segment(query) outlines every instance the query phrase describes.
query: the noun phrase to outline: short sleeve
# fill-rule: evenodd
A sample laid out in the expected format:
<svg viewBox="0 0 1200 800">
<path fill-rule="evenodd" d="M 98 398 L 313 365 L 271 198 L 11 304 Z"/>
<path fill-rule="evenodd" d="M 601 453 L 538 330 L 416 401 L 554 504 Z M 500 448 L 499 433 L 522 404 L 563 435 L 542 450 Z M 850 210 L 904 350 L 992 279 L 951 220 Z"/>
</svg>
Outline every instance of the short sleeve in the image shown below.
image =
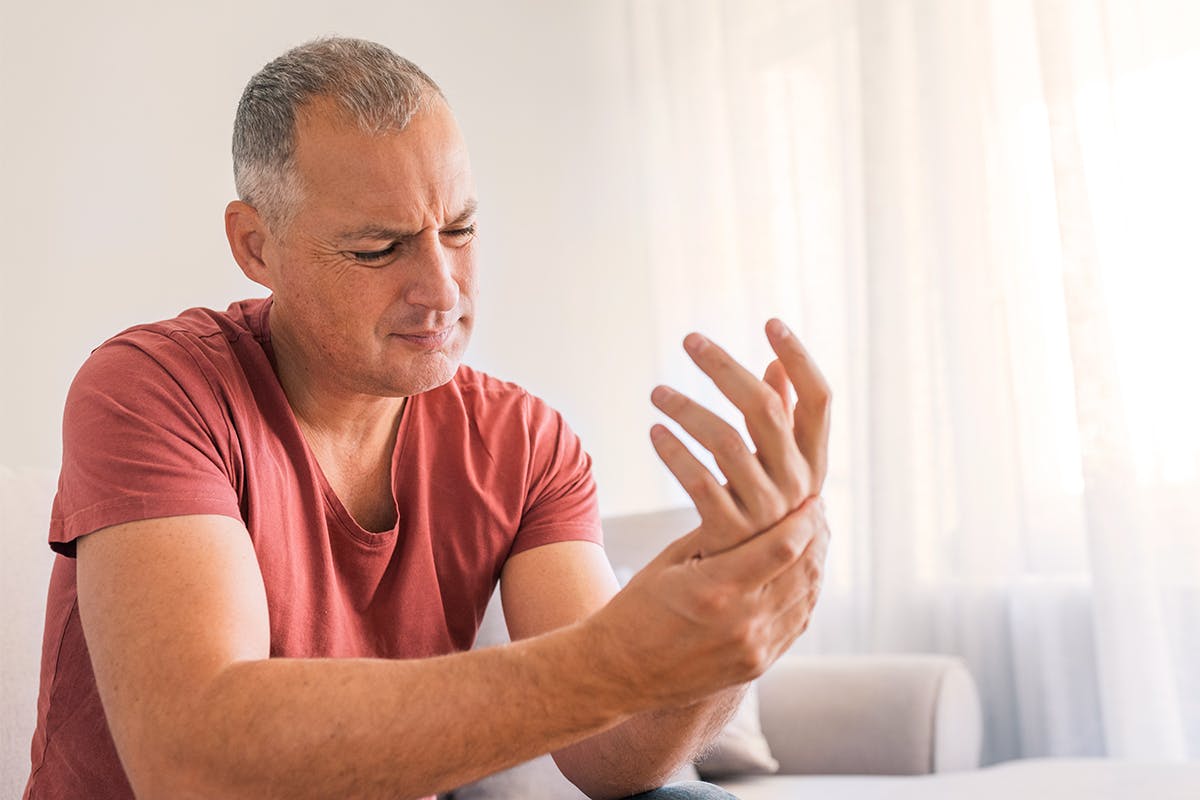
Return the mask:
<svg viewBox="0 0 1200 800">
<path fill-rule="evenodd" d="M 592 472 L 592 461 L 579 439 L 559 414 L 536 397 L 528 396 L 528 432 L 530 439 L 529 487 L 520 525 L 509 555 L 557 541 L 578 540 L 590 541 L 603 545 L 596 487 Z"/>
<path fill-rule="evenodd" d="M 64 410 L 62 471 L 51 517 L 50 546 L 58 553 L 73 557 L 77 538 L 105 527 L 143 519 L 194 514 L 217 514 L 240 518 L 238 498 L 232 477 L 227 418 L 196 358 L 184 345 L 166 334 L 144 330 L 129 332 L 101 346 L 87 359 L 70 388 Z"/>
</svg>

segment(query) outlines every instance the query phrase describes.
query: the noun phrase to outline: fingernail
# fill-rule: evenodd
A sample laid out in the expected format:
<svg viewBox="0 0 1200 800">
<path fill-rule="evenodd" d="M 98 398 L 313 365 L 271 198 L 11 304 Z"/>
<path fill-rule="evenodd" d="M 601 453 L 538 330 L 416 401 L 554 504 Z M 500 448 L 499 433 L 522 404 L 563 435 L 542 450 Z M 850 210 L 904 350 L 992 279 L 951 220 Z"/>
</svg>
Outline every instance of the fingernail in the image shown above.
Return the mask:
<svg viewBox="0 0 1200 800">
<path fill-rule="evenodd" d="M 768 324 L 769 333 L 774 336 L 781 339 L 788 337 L 791 333 L 787 326 L 779 319 L 771 319 Z"/>
<path fill-rule="evenodd" d="M 659 385 L 652 392 L 651 398 L 654 403 L 661 404 L 666 402 L 672 397 L 674 393 L 669 387 Z"/>
<path fill-rule="evenodd" d="M 703 336 L 697 333 L 690 333 L 684 340 L 684 347 L 690 352 L 697 353 L 703 350 L 708 345 L 708 340 Z"/>
</svg>

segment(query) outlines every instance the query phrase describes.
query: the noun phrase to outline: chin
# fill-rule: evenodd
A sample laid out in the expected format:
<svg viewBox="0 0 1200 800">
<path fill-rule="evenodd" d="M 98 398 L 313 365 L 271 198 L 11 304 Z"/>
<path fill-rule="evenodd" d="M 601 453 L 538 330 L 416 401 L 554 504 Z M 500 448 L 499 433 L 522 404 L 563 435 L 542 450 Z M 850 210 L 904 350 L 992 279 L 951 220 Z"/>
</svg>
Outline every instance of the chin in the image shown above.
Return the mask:
<svg viewBox="0 0 1200 800">
<path fill-rule="evenodd" d="M 394 396 L 411 396 L 435 389 L 451 381 L 456 373 L 461 360 L 456 354 L 436 353 L 408 366 L 402 375 L 396 375 L 388 382 L 390 391 L 388 393 Z"/>
</svg>

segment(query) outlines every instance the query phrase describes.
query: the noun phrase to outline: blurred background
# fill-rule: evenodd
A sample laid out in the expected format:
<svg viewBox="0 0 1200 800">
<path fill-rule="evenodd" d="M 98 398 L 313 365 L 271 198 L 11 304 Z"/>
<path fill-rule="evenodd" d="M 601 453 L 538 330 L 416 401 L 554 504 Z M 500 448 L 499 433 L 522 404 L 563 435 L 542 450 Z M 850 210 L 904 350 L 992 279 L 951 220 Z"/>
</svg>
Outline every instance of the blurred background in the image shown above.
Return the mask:
<svg viewBox="0 0 1200 800">
<path fill-rule="evenodd" d="M 628 514 L 687 503 L 649 446 L 650 388 L 665 381 L 732 415 L 678 346 L 688 330 L 707 332 L 757 371 L 769 360 L 761 324 L 779 314 L 800 334 L 835 390 L 830 473 L 825 490 L 834 540 L 823 597 L 802 653 L 930 651 L 963 655 L 980 684 L 985 706 L 985 762 L 1041 754 L 1200 759 L 1200 154 L 1200 5 L 1192 0 L 599 0 L 592 2 L 53 2 L 0 6 L 0 465 L 57 468 L 61 405 L 73 374 L 92 348 L 126 326 L 264 293 L 239 273 L 223 236 L 222 209 L 234 195 L 229 152 L 234 107 L 249 75 L 289 47 L 325 33 L 369 37 L 418 62 L 444 89 L 468 138 L 481 195 L 482 308 L 467 362 L 525 386 L 560 408 L 594 457 L 604 514 Z"/>
</svg>

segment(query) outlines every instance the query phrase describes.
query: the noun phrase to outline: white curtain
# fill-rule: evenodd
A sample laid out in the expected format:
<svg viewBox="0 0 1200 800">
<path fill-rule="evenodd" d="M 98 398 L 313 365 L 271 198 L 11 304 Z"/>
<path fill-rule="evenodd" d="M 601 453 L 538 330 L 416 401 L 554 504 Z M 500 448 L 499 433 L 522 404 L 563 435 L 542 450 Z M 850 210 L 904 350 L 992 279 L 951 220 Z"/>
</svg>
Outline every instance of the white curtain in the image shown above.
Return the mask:
<svg viewBox="0 0 1200 800">
<path fill-rule="evenodd" d="M 963 655 L 979 682 L 985 702 L 986 762 L 1029 756 L 1103 755 L 1161 759 L 1200 758 L 1200 156 L 1200 4 L 1190 0 L 631 0 L 627 7 L 645 225 L 663 377 L 728 411 L 678 354 L 678 338 L 691 328 L 706 331 L 751 362 L 766 365 L 760 323 L 774 313 L 794 323 L 836 391 L 827 502 L 835 537 L 827 587 L 813 626 L 797 646 L 805 652 L 934 651 Z"/>
</svg>

